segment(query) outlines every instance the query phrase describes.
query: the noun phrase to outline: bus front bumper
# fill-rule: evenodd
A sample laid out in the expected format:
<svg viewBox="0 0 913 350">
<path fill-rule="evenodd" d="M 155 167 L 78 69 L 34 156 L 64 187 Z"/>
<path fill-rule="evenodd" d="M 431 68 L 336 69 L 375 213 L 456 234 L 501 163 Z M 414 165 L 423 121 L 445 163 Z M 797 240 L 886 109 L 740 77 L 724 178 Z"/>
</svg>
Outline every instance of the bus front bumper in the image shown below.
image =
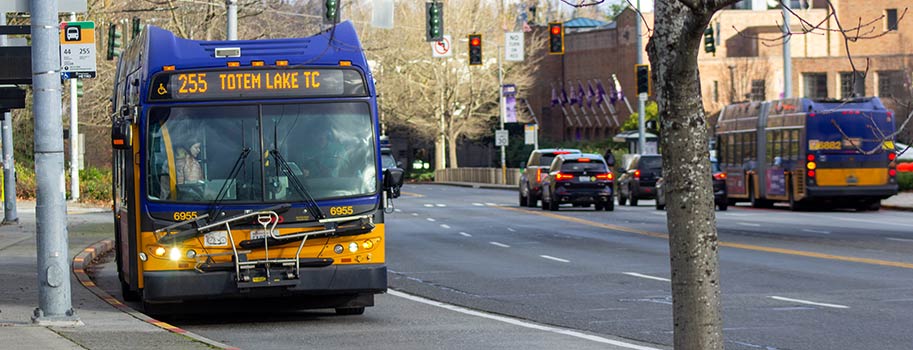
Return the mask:
<svg viewBox="0 0 913 350">
<path fill-rule="evenodd" d="M 806 191 L 807 197 L 816 198 L 845 199 L 877 198 L 884 199 L 892 196 L 898 193 L 898 184 L 888 184 L 890 185 L 847 187 L 843 186 L 835 187 L 809 186 Z"/>
<path fill-rule="evenodd" d="M 270 298 L 306 295 L 317 296 L 336 296 L 374 294 L 385 292 L 387 287 L 387 267 L 382 264 L 373 264 L 369 265 L 334 265 L 318 268 L 303 268 L 301 278 L 292 280 L 283 280 L 282 285 L 273 285 L 265 281 L 258 286 L 250 288 L 241 288 L 236 280 L 234 271 L 198 272 L 194 270 L 168 271 L 148 271 L 143 274 L 144 280 L 143 297 L 145 301 L 159 301 L 163 302 L 208 299 L 257 298 Z M 326 305 L 322 307 L 334 307 L 334 305 Z M 273 276 L 279 276 L 277 270 Z M 251 283 L 245 283 L 241 285 L 251 285 Z"/>
</svg>

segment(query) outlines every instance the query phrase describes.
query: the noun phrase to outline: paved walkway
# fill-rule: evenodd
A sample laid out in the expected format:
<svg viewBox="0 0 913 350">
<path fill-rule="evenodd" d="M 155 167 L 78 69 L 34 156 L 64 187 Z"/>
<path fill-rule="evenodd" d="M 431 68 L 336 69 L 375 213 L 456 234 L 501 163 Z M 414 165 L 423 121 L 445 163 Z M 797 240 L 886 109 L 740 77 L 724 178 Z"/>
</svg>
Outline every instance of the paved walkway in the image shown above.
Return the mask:
<svg viewBox="0 0 913 350">
<path fill-rule="evenodd" d="M 70 271 L 72 299 L 73 306 L 83 325 L 72 327 L 46 327 L 34 325 L 31 321 L 32 312 L 38 305 L 37 261 L 35 203 L 31 201 L 19 201 L 18 206 L 19 224 L 0 226 L 0 310 L 0 348 L 25 350 L 36 349 L 212 349 L 204 344 L 147 323 L 114 308 L 81 285 Z M 68 229 L 71 258 L 93 243 L 103 239 L 113 238 L 113 228 L 110 210 L 72 203 L 68 208 L 69 218 Z"/>
</svg>

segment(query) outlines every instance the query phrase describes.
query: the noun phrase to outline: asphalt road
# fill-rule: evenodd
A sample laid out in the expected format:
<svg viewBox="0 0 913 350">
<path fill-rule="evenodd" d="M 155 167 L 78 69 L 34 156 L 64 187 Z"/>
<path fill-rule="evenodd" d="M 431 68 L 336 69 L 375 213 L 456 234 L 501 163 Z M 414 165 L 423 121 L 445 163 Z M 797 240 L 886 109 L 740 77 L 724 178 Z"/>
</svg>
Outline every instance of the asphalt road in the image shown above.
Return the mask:
<svg viewBox="0 0 913 350">
<path fill-rule="evenodd" d="M 596 212 L 592 209 L 564 207 L 558 213 L 517 206 L 517 192 L 430 185 L 404 187 L 404 196 L 395 201 L 395 213 L 387 216 L 387 251 L 390 289 L 484 312 L 482 316 L 418 302 L 397 292 L 377 297 L 377 305 L 361 316 L 336 316 L 330 311 L 285 311 L 281 309 L 242 313 L 177 317 L 166 321 L 218 341 L 245 348 L 330 348 L 465 349 L 469 348 L 548 349 L 608 348 L 617 341 L 668 349 L 672 341 L 671 300 L 665 213 L 654 209 L 651 201 L 642 201 L 639 207 L 616 206 L 615 212 Z M 727 349 L 911 349 L 913 315 L 913 214 L 902 212 L 791 212 L 785 209 L 732 208 L 716 214 L 720 233 L 724 328 Z M 109 266 L 101 272 L 99 284 L 116 294 L 116 282 Z M 567 336 L 568 329 L 581 332 Z M 521 325 L 523 319 L 536 325 Z"/>
</svg>

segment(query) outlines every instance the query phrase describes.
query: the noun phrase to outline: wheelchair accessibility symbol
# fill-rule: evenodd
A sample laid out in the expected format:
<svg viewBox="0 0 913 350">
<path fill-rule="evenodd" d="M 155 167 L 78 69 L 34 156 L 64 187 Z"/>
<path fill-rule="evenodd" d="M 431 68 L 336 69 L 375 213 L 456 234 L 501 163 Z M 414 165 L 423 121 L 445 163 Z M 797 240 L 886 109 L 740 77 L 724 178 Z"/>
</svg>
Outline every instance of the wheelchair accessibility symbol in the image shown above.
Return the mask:
<svg viewBox="0 0 913 350">
<path fill-rule="evenodd" d="M 168 92 L 166 88 L 164 87 L 163 83 L 160 83 L 159 88 L 158 86 L 157 93 L 160 95 L 166 95 Z"/>
</svg>

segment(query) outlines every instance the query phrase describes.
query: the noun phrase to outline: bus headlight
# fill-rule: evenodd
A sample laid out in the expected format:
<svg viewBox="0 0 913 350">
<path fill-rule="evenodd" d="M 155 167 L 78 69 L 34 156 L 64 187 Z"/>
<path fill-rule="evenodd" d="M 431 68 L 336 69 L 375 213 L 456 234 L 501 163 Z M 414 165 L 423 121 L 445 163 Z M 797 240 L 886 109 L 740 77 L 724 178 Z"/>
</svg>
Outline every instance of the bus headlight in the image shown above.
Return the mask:
<svg viewBox="0 0 913 350">
<path fill-rule="evenodd" d="M 153 253 L 154 253 L 155 256 L 162 257 L 165 255 L 166 251 L 167 250 L 163 247 L 156 247 Z"/>
<path fill-rule="evenodd" d="M 334 246 L 334 252 L 337 254 L 342 254 L 344 251 L 344 247 L 340 244 L 338 244 Z"/>
<path fill-rule="evenodd" d="M 362 244 L 362 246 L 365 250 L 369 250 L 374 247 L 372 246 L 374 245 L 373 241 L 369 240 L 365 240 Z"/>
<path fill-rule="evenodd" d="M 142 252 L 140 252 L 139 255 L 139 259 L 144 262 L 148 260 L 148 258 L 146 254 Z"/>
<path fill-rule="evenodd" d="M 175 247 L 171 248 L 171 249 L 169 253 L 169 257 L 171 261 L 176 261 L 180 260 L 181 256 L 181 252 L 179 248 Z"/>
<path fill-rule="evenodd" d="M 193 259 L 195 258 L 197 253 L 193 249 L 189 249 L 186 253 L 186 257 L 189 259 Z"/>
<path fill-rule="evenodd" d="M 357 252 L 358 250 L 358 244 L 354 242 L 351 242 L 348 247 L 350 252 L 353 253 Z"/>
</svg>

